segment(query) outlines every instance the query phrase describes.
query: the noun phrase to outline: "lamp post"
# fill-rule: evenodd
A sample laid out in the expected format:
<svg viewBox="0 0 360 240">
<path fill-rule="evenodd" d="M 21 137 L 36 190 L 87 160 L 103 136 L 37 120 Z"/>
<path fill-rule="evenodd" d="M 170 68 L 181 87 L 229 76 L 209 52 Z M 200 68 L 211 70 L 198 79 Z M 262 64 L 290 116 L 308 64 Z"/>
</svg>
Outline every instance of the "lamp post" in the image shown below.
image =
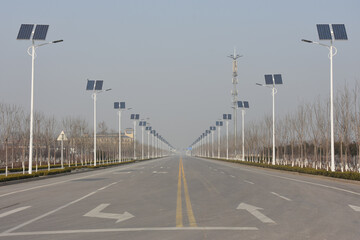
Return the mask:
<svg viewBox="0 0 360 240">
<path fill-rule="evenodd" d="M 215 126 L 211 126 L 210 129 L 212 136 L 212 158 L 214 158 L 214 133 L 216 129 L 216 127 Z"/>
<path fill-rule="evenodd" d="M 223 120 L 227 121 L 226 122 L 226 132 L 227 146 L 226 155 L 226 159 L 229 159 L 229 139 L 228 135 L 229 125 L 229 120 L 231 120 L 231 114 L 223 114 Z"/>
<path fill-rule="evenodd" d="M 241 108 L 242 112 L 242 160 L 245 161 L 245 152 L 244 143 L 245 139 L 244 134 L 244 126 L 245 110 L 247 108 L 249 108 L 249 102 L 247 101 L 238 101 L 238 108 Z"/>
<path fill-rule="evenodd" d="M 124 109 L 125 111 L 125 102 L 114 102 L 114 109 L 118 109 L 118 118 L 119 124 L 118 122 L 119 128 L 119 145 L 118 162 L 120 163 L 122 159 L 122 147 L 121 130 L 121 114 Z M 129 111 L 132 108 L 128 108 Z"/>
<path fill-rule="evenodd" d="M 216 121 L 216 125 L 218 128 L 218 158 L 220 158 L 220 154 L 221 138 L 221 126 L 223 126 L 223 121 Z"/>
<path fill-rule="evenodd" d="M 277 92 L 277 88 L 276 90 L 275 85 L 278 85 L 283 83 L 281 74 L 274 74 L 272 75 L 269 74 L 265 75 L 265 85 L 257 83 L 256 82 L 257 85 L 267 87 L 272 88 L 272 96 L 273 102 L 272 100 L 273 110 L 272 114 L 273 116 L 273 129 L 272 133 L 273 143 L 272 162 L 272 165 L 275 165 L 276 161 L 275 160 L 275 95 Z M 270 85 L 272 86 L 267 86 Z"/>
<path fill-rule="evenodd" d="M 138 119 L 139 121 L 140 115 L 138 114 L 131 114 L 130 119 L 133 120 L 134 125 L 133 134 L 133 138 L 134 154 L 134 160 L 136 160 L 136 126 Z"/>
<path fill-rule="evenodd" d="M 63 42 L 63 40 L 58 40 L 45 43 L 36 45 L 34 40 L 45 40 L 49 26 L 50 25 L 22 24 L 18 33 L 17 40 L 32 40 L 32 45 L 28 48 L 27 52 L 32 58 L 31 84 L 31 99 L 30 103 L 31 107 L 30 112 L 30 129 L 29 152 L 29 162 L 28 173 L 32 175 L 33 148 L 33 138 L 34 106 L 34 73 L 35 57 L 36 53 L 35 52 L 36 48 L 50 44 L 56 43 Z"/>
<path fill-rule="evenodd" d="M 151 126 L 147 126 L 146 129 L 148 136 L 148 141 L 147 139 L 148 147 L 148 153 L 147 156 L 148 154 L 148 159 L 150 159 L 150 135 L 152 128 Z"/>
<path fill-rule="evenodd" d="M 141 121 L 139 122 L 139 126 L 141 126 L 142 130 L 142 144 L 141 142 L 142 148 L 142 158 L 141 158 L 143 161 L 144 157 L 144 129 L 146 125 L 146 121 Z"/>
<path fill-rule="evenodd" d="M 87 83 L 86 90 L 91 91 L 93 91 L 92 96 L 92 97 L 94 101 L 94 151 L 93 149 L 94 155 L 94 165 L 95 167 L 97 163 L 96 156 L 96 123 L 97 125 L 96 116 L 96 108 L 97 94 L 107 91 L 110 91 L 111 89 L 102 90 L 103 84 L 103 80 L 89 80 L 88 78 Z"/>
<path fill-rule="evenodd" d="M 335 161 L 334 138 L 334 125 L 333 94 L 333 56 L 336 56 L 337 50 L 333 45 L 333 40 L 348 40 L 347 36 L 345 26 L 344 24 L 317 24 L 317 29 L 320 40 L 330 40 L 330 45 L 323 44 L 318 42 L 302 39 L 303 42 L 315 44 L 328 48 L 329 52 L 328 56 L 330 60 L 330 111 L 331 133 L 331 171 L 334 172 L 335 170 Z"/>
</svg>

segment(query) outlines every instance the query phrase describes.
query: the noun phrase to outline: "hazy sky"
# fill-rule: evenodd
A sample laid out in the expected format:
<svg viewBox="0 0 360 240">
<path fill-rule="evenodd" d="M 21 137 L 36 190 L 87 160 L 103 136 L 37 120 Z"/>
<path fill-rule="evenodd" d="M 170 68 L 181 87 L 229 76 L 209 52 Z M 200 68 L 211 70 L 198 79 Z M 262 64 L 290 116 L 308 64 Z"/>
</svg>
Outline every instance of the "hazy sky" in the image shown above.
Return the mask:
<svg viewBox="0 0 360 240">
<path fill-rule="evenodd" d="M 110 128 L 117 130 L 117 114 L 113 107 L 113 101 L 123 101 L 142 117 L 149 117 L 154 128 L 176 147 L 186 147 L 206 129 L 225 113 L 231 113 L 232 63 L 227 56 L 233 52 L 234 46 L 243 57 L 239 59 L 239 100 L 249 100 L 250 108 L 246 115 L 246 122 L 259 120 L 272 111 L 270 90 L 256 86 L 256 82 L 264 83 L 264 74 L 282 73 L 284 85 L 280 87 L 276 96 L 277 115 L 282 116 L 294 110 L 298 105 L 313 101 L 318 98 L 329 98 L 329 62 L 326 48 L 300 42 L 302 38 L 318 40 L 316 23 L 342 23 L 346 25 L 349 41 L 335 41 L 338 52 L 334 59 L 334 71 L 335 91 L 343 86 L 345 81 L 350 85 L 360 77 L 360 13 L 360 0 L 354 0 L 250 1 L 215 1 L 205 0 L 153 1 L 148 0 L 108 1 L 73 0 L 51 1 L 34 1 L 1 0 L 0 5 L 1 52 L 0 57 L 0 102 L 19 104 L 30 112 L 31 57 L 25 52 L 32 42 L 15 40 L 20 26 L 24 23 L 50 24 L 47 41 L 64 39 L 63 43 L 45 46 L 37 49 L 35 76 L 35 110 L 43 112 L 49 116 L 54 115 L 60 119 L 64 116 L 77 116 L 85 118 L 92 127 L 93 115 L 93 104 L 90 92 L 85 91 L 86 79 L 104 79 L 104 88 L 112 88 L 112 91 L 98 95 L 98 121 L 105 121 Z M 129 112 L 123 114 L 123 127 L 131 127 Z"/>
</svg>

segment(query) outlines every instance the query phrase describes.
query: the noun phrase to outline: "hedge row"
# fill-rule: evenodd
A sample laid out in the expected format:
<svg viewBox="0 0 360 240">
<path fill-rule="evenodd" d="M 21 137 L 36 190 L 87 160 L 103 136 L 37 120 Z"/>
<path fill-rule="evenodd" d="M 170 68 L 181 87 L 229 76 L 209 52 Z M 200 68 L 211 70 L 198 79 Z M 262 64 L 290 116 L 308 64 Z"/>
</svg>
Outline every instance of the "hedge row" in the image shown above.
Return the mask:
<svg viewBox="0 0 360 240">
<path fill-rule="evenodd" d="M 24 170 L 21 168 L 8 168 L 8 172 L 21 172 Z M 43 166 L 38 166 L 38 170 L 46 170 L 48 169 L 48 165 L 41 165 Z M 76 167 L 78 168 L 79 166 L 80 168 L 87 167 L 94 167 L 91 165 L 81 165 L 79 162 Z M 119 163 L 112 163 L 108 164 L 102 164 L 99 166 L 107 166 L 118 165 Z M 61 168 L 61 164 L 57 164 L 55 165 L 50 165 L 50 168 Z M 1 168 L 0 170 L 0 174 L 3 173 L 5 173 L 5 168 Z M 36 170 L 36 166 L 33 165 L 32 169 L 35 171 Z M 25 171 L 28 171 L 28 166 L 25 166 Z M 133 161 L 126 161 L 128 162 L 124 162 L 120 163 L 121 164 L 131 162 Z M 69 166 L 71 167 L 75 167 L 75 165 L 74 163 Z M 68 167 L 68 164 L 64 164 L 64 167 Z"/>
<path fill-rule="evenodd" d="M 4 175 L 0 176 L 0 182 L 4 182 L 9 181 L 23 179 L 32 178 L 49 175 L 54 175 L 56 174 L 69 172 L 72 170 L 68 168 L 64 168 L 66 169 L 56 169 L 48 171 L 41 171 L 35 172 L 31 174 L 24 174 L 20 173 L 16 174 L 12 174 L 7 176 Z"/>
<path fill-rule="evenodd" d="M 274 169 L 287 171 L 296 172 L 315 175 L 320 175 L 330 177 L 345 179 L 352 180 L 360 181 L 360 173 L 354 172 L 334 172 L 328 171 L 321 169 L 318 170 L 313 168 L 307 168 L 295 167 L 284 165 L 274 165 L 262 163 L 249 162 L 245 161 L 240 161 L 221 159 L 216 158 L 215 160 L 217 160 L 235 163 L 253 166 L 265 168 L 269 168 Z"/>
</svg>

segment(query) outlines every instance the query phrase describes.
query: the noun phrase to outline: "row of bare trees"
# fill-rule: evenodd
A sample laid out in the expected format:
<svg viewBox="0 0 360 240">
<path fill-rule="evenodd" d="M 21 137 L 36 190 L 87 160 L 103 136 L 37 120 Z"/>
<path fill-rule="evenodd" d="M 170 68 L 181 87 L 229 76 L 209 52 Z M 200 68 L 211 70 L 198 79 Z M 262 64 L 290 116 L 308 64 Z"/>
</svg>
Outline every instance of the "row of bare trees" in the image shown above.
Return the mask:
<svg viewBox="0 0 360 240">
<path fill-rule="evenodd" d="M 311 103 L 302 103 L 294 111 L 282 117 L 277 117 L 276 124 L 276 163 L 280 164 L 329 170 L 330 166 L 330 123 L 329 102 L 318 99 Z M 360 85 L 356 83 L 350 88 L 346 83 L 341 90 L 337 91 L 334 105 L 335 152 L 335 157 L 336 167 L 338 171 L 355 171 L 360 172 Z M 272 152 L 272 116 L 268 115 L 259 121 L 253 121 L 245 126 L 245 150 L 246 160 L 252 161 L 271 162 Z M 200 151 L 205 155 L 212 152 L 212 144 L 205 142 L 197 146 L 197 155 Z M 233 156 L 235 146 L 233 136 L 230 136 L 229 149 L 230 157 L 234 159 L 241 159 L 241 154 Z M 223 134 L 221 141 L 221 150 L 220 154 L 223 158 L 226 153 L 226 140 Z M 241 140 L 239 137 L 237 149 L 241 153 Z M 218 156 L 217 147 L 217 141 L 215 141 L 215 156 Z"/>
<path fill-rule="evenodd" d="M 57 119 L 53 116 L 47 116 L 42 113 L 36 112 L 34 115 L 34 165 L 36 169 L 41 166 L 48 166 L 60 163 L 61 148 L 57 138 L 61 131 L 63 130 L 69 140 L 64 142 L 64 159 L 67 164 L 80 164 L 82 165 L 91 164 L 93 160 L 93 133 L 86 120 L 76 117 L 66 117 L 62 119 Z M 29 115 L 20 106 L 3 103 L 0 103 L 0 168 L 11 168 L 26 167 L 28 162 L 29 138 Z M 100 162 L 105 162 L 114 161 L 118 156 L 118 133 L 108 128 L 105 122 L 98 123 L 97 158 Z M 124 161 L 133 157 L 133 145 L 130 140 L 122 144 L 122 157 Z M 141 154 L 139 148 L 137 151 L 137 157 Z"/>
</svg>

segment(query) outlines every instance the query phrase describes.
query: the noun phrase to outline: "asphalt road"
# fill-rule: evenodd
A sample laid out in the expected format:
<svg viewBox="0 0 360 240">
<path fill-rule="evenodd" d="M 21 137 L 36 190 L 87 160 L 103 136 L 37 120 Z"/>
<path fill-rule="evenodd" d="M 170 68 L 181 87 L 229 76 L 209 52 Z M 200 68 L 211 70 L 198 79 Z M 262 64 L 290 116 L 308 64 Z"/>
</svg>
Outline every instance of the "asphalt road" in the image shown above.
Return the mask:
<svg viewBox="0 0 360 240">
<path fill-rule="evenodd" d="M 319 178 L 261 169 L 229 163 L 183 156 L 170 157 L 101 170 L 0 187 L 0 239 L 103 239 L 147 239 L 212 239 L 216 240 L 243 239 L 360 239 L 360 185 Z"/>
</svg>

